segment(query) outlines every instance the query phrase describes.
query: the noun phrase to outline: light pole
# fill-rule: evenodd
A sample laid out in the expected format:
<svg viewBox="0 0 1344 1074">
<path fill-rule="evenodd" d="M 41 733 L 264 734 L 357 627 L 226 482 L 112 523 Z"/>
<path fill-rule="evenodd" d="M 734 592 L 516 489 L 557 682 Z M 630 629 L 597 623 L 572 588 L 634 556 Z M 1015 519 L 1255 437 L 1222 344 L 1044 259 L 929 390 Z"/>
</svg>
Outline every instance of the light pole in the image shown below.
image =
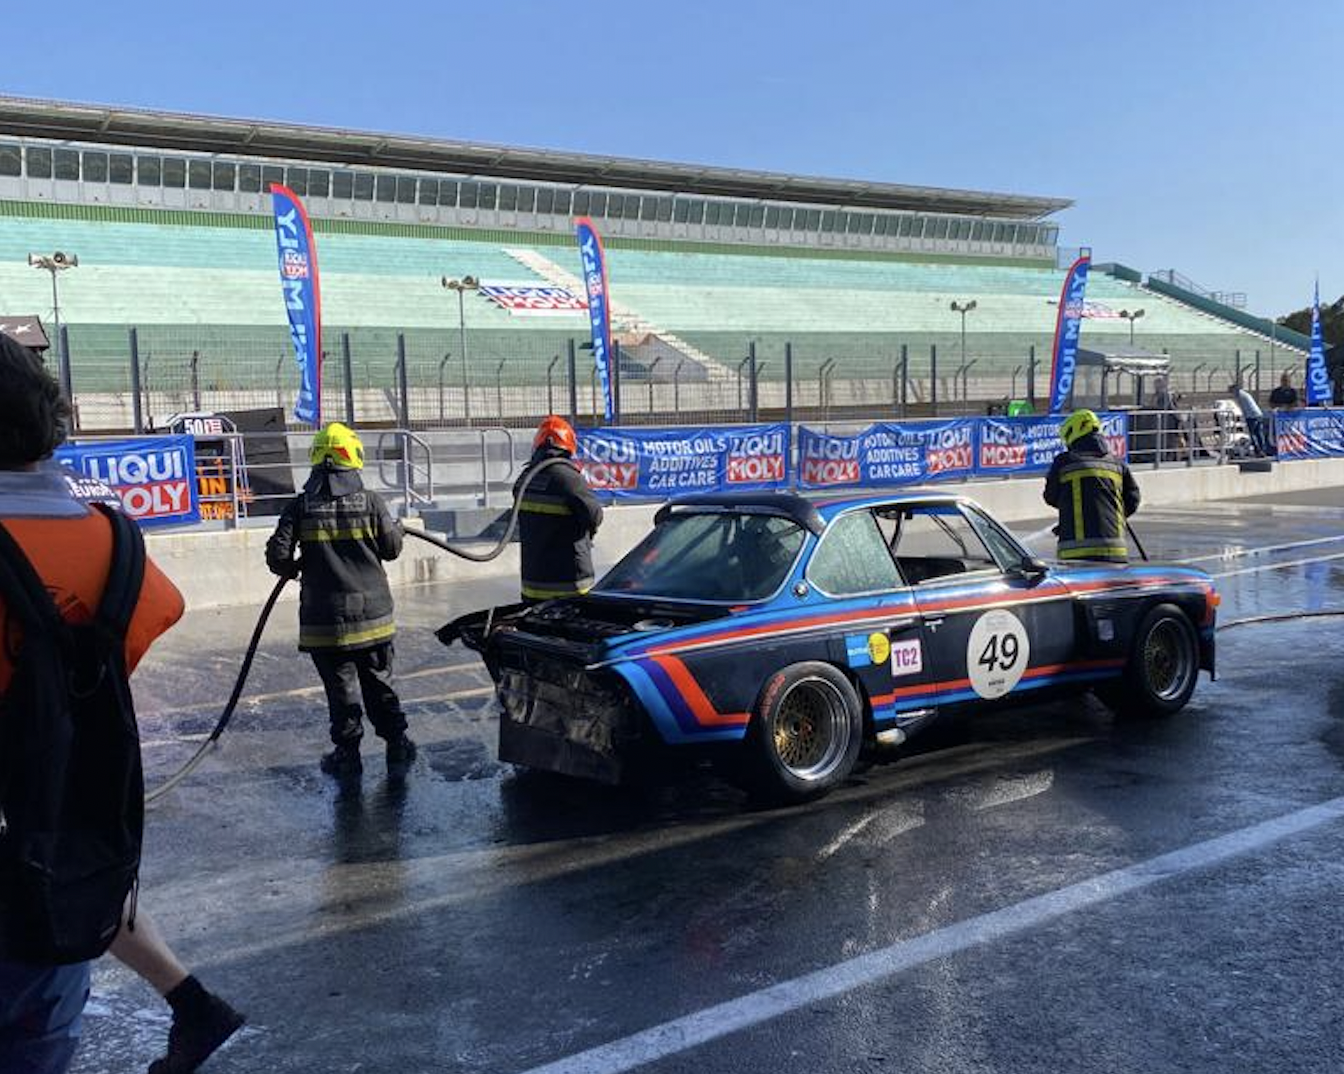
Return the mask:
<svg viewBox="0 0 1344 1074">
<path fill-rule="evenodd" d="M 438 369 L 439 421 L 442 426 L 445 420 L 444 391 L 444 367 L 451 358 L 451 353 L 447 351 L 439 362 Z"/>
<path fill-rule="evenodd" d="M 72 379 L 68 355 L 61 329 L 57 276 L 59 272 L 79 266 L 78 256 L 58 250 L 50 254 L 41 254 L 29 253 L 28 258 L 29 265 L 51 273 L 53 304 L 53 322 L 55 327 L 59 374 L 62 389 L 68 400 L 73 402 Z"/>
<path fill-rule="evenodd" d="M 470 394 L 465 329 L 464 296 L 467 291 L 479 290 L 480 282 L 478 278 L 468 275 L 460 279 L 441 277 L 442 286 L 457 293 L 459 304 L 459 321 L 460 347 L 462 354 L 463 386 L 464 390 L 464 414 L 466 427 L 470 427 L 472 423 L 470 403 Z"/>
<path fill-rule="evenodd" d="M 959 303 L 954 300 L 950 304 L 951 311 L 960 314 L 961 318 L 961 363 L 965 368 L 966 358 L 966 314 L 977 308 L 977 300 L 971 300 L 965 303 Z"/>
<path fill-rule="evenodd" d="M 1134 344 L 1134 333 L 1135 331 L 1134 322 L 1145 315 L 1145 310 L 1141 308 L 1133 311 L 1123 309 L 1118 312 L 1118 316 L 1123 319 L 1128 321 L 1129 325 L 1129 343 L 1132 348 Z"/>
</svg>

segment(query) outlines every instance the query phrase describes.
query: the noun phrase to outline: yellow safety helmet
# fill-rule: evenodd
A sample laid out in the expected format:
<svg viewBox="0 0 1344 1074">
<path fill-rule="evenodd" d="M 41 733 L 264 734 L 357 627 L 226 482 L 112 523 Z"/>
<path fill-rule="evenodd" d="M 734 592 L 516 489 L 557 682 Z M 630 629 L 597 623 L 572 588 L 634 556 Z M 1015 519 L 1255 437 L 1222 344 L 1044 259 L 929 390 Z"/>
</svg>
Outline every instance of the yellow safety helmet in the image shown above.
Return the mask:
<svg viewBox="0 0 1344 1074">
<path fill-rule="evenodd" d="M 1079 409 L 1072 414 L 1062 423 L 1060 431 L 1061 438 L 1066 446 L 1072 446 L 1078 439 L 1091 433 L 1095 433 L 1101 430 L 1101 423 L 1096 414 L 1090 409 Z"/>
<path fill-rule="evenodd" d="M 310 462 L 314 467 L 330 461 L 336 468 L 361 470 L 364 465 L 364 449 L 359 437 L 350 427 L 338 422 L 334 422 L 327 425 L 315 435 L 310 451 Z"/>
</svg>

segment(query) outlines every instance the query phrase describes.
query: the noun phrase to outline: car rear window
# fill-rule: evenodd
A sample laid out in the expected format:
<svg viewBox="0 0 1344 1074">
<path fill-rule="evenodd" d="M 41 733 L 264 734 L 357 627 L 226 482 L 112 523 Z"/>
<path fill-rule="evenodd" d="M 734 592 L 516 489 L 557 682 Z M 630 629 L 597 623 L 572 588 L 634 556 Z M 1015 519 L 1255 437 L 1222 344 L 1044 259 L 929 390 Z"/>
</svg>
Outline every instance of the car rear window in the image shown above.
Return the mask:
<svg viewBox="0 0 1344 1074">
<path fill-rule="evenodd" d="M 676 599 L 724 602 L 746 602 L 764 599 L 774 594 L 786 579 L 806 536 L 802 528 L 790 519 L 772 515 L 720 512 L 700 514 L 675 514 L 667 518 L 604 577 L 597 588 L 604 592 Z"/>
</svg>

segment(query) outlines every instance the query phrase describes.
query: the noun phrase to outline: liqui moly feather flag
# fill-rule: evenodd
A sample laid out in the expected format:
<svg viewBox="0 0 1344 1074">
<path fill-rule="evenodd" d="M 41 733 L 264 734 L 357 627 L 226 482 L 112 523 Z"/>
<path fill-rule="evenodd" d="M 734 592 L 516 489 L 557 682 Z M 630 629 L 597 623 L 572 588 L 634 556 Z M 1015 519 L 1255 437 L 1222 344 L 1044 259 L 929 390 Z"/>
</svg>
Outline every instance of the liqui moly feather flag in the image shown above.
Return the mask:
<svg viewBox="0 0 1344 1074">
<path fill-rule="evenodd" d="M 1054 341 L 1050 381 L 1049 414 L 1060 414 L 1070 398 L 1075 377 L 1080 331 L 1085 308 L 1084 299 L 1088 272 L 1090 265 L 1090 255 L 1084 254 L 1073 263 L 1066 276 L 1060 297 Z"/>
<path fill-rule="evenodd" d="M 590 317 L 594 362 L 602 393 L 606 422 L 613 421 L 614 405 L 611 365 L 612 348 L 607 277 L 604 254 L 600 238 L 591 219 L 584 217 L 575 220 L 576 236 L 580 250 L 584 282 Z"/>
<path fill-rule="evenodd" d="M 284 186 L 272 184 L 271 189 L 283 295 L 300 376 L 294 411 L 296 421 L 316 426 L 321 425 L 321 332 L 320 295 L 315 246 L 308 217 L 298 198 Z"/>
<path fill-rule="evenodd" d="M 1324 353 L 1324 346 L 1319 304 L 1319 282 L 1317 280 L 1314 293 L 1310 337 L 1310 347 L 1306 369 L 1306 401 L 1308 406 L 1328 406 L 1332 401 L 1333 393 Z"/>
</svg>

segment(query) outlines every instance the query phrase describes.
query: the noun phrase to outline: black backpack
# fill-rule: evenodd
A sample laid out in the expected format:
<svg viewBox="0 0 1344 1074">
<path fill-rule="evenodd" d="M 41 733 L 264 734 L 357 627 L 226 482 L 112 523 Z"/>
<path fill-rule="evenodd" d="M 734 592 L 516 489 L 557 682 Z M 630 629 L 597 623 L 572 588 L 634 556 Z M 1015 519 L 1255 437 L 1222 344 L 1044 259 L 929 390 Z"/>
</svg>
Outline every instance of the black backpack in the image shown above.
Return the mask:
<svg viewBox="0 0 1344 1074">
<path fill-rule="evenodd" d="M 14 672 L 0 703 L 0 957 L 44 965 L 71 963 L 99 957 L 116 937 L 124 903 L 137 878 L 143 829 L 143 780 L 138 735 L 124 654 L 125 635 L 141 590 L 145 566 L 144 544 L 136 524 L 120 512 L 100 507 L 113 526 L 113 550 L 108 583 L 91 624 L 67 624 L 13 536 L 0 524 L 0 589 L 6 608 L 2 639 Z M 23 628 L 16 644 L 14 623 Z"/>
</svg>

